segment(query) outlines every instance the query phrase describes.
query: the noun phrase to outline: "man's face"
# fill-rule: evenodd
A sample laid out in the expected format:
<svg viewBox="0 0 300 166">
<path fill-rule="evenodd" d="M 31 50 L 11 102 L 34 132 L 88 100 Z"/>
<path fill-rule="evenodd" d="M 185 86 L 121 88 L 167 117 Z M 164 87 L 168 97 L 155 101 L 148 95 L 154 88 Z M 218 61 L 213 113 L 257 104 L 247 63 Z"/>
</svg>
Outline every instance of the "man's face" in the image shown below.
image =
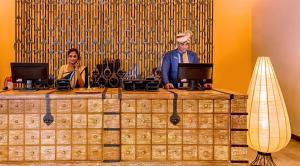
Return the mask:
<svg viewBox="0 0 300 166">
<path fill-rule="evenodd" d="M 178 48 L 179 52 L 183 53 L 187 52 L 189 44 L 190 43 L 184 42 L 186 43 L 177 43 Z"/>
</svg>

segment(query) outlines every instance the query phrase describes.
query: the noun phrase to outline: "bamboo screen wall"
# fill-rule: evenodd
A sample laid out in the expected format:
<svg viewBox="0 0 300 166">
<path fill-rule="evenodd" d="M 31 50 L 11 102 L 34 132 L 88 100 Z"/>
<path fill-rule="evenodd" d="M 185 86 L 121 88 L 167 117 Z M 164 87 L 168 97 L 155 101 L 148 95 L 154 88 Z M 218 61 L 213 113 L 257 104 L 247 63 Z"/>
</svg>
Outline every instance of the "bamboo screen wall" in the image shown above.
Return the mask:
<svg viewBox="0 0 300 166">
<path fill-rule="evenodd" d="M 66 53 L 69 48 L 74 47 L 79 49 L 84 63 L 91 71 L 96 64 L 102 63 L 105 58 L 112 59 L 120 58 L 122 62 L 122 69 L 131 71 L 134 70 L 144 76 L 149 75 L 153 67 L 160 67 L 161 59 L 166 51 L 176 48 L 175 38 L 177 33 L 183 32 L 190 29 L 194 34 L 189 48 L 197 53 L 202 63 L 213 63 L 212 11 L 213 5 L 213 0 L 16 0 L 16 22 L 15 40 L 16 62 L 49 62 L 50 73 L 57 75 L 60 66 L 67 63 Z"/>
</svg>

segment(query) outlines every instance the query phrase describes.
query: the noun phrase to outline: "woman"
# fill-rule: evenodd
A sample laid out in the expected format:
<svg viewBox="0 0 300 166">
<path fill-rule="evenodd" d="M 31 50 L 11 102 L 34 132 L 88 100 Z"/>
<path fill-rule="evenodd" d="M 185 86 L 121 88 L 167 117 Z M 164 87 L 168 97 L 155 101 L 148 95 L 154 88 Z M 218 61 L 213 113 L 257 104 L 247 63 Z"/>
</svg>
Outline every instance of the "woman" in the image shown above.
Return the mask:
<svg viewBox="0 0 300 166">
<path fill-rule="evenodd" d="M 68 54 L 68 64 L 61 66 L 59 73 L 58 79 L 68 79 L 70 80 L 70 84 L 72 88 L 84 87 L 85 83 L 85 66 L 81 65 L 80 60 L 80 56 L 79 52 L 76 48 L 72 48 L 68 51 L 67 56 Z"/>
</svg>

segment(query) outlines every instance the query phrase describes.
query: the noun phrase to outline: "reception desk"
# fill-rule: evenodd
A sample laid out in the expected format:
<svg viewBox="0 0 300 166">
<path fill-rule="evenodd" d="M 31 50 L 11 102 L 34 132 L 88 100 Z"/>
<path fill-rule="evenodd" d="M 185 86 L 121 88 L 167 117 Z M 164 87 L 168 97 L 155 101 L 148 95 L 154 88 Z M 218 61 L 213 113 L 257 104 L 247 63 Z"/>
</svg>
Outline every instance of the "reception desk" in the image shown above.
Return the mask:
<svg viewBox="0 0 300 166">
<path fill-rule="evenodd" d="M 119 89 L 94 89 L 89 91 L 80 89 L 66 92 L 57 92 L 53 90 L 38 91 L 34 92 L 8 91 L 0 93 L 0 163 L 51 163 L 60 164 L 67 163 L 94 164 L 133 165 L 138 164 L 155 165 L 160 164 L 173 165 L 248 165 L 247 152 L 247 130 L 246 95 L 222 92 L 214 90 L 202 91 L 170 90 L 161 89 L 157 92 L 143 92 L 123 91 Z M 181 120 L 175 125 L 170 122 L 170 116 L 176 111 Z M 53 118 L 53 122 L 49 121 L 49 114 Z M 46 113 L 48 118 L 45 118 Z"/>
</svg>

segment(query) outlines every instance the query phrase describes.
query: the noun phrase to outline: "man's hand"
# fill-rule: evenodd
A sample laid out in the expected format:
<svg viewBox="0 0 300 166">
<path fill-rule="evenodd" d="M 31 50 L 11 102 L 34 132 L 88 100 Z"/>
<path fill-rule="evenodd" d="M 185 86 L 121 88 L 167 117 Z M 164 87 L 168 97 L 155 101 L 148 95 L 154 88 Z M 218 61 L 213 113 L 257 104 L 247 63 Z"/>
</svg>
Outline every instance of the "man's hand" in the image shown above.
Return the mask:
<svg viewBox="0 0 300 166">
<path fill-rule="evenodd" d="M 174 89 L 174 87 L 172 83 L 168 83 L 164 86 L 165 88 L 166 89 Z"/>
</svg>

